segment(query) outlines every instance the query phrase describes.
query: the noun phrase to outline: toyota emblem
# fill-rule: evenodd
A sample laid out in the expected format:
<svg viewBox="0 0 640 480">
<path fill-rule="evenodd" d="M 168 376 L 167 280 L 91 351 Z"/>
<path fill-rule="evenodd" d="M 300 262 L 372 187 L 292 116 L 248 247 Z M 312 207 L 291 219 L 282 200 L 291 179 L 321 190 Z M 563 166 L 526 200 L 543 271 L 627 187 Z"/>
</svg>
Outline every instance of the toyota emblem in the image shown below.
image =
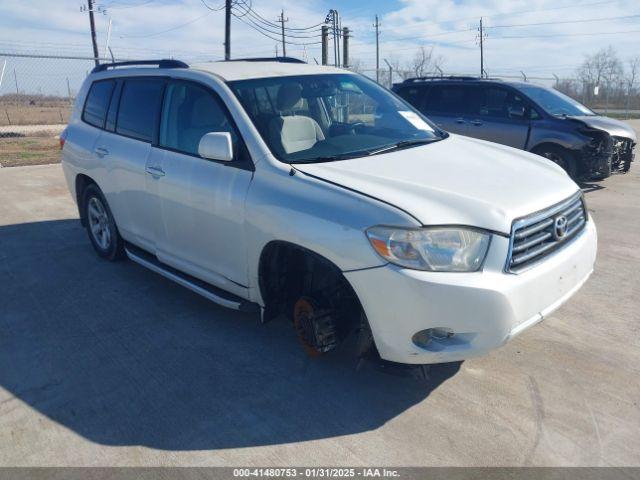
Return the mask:
<svg viewBox="0 0 640 480">
<path fill-rule="evenodd" d="M 554 218 L 554 222 L 553 226 L 554 226 L 553 232 L 554 238 L 558 241 L 562 240 L 566 237 L 568 229 L 568 218 L 564 215 L 559 215 Z"/>
</svg>

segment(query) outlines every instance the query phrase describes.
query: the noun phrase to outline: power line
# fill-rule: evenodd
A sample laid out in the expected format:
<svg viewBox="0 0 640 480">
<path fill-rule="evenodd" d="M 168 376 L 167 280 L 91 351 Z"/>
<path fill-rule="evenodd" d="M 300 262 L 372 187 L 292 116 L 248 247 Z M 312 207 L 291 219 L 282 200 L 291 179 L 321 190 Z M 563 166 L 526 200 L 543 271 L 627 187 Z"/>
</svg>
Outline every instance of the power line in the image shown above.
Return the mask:
<svg viewBox="0 0 640 480">
<path fill-rule="evenodd" d="M 138 4 L 127 4 L 123 2 L 114 1 L 114 2 L 105 6 L 105 9 L 114 10 L 123 10 L 145 6 L 156 1 L 157 0 L 148 0 Z M 122 4 L 125 6 L 112 6 L 115 4 Z"/>
<path fill-rule="evenodd" d="M 532 38 L 546 38 L 569 37 L 586 36 L 609 35 L 613 35 L 631 33 L 640 33 L 640 30 L 631 30 L 627 31 L 603 32 L 580 33 L 566 34 L 532 35 L 512 36 L 508 36 L 492 37 L 493 40 L 510 39 L 516 39 L 523 38 L 521 39 Z"/>
<path fill-rule="evenodd" d="M 605 21 L 616 20 L 640 17 L 640 14 L 636 14 L 632 15 L 614 17 L 599 18 L 576 20 L 556 21 L 552 22 L 542 22 L 522 24 L 500 25 L 485 27 L 490 29 L 503 28 L 523 27 L 532 26 L 554 25 L 561 24 L 584 23 Z"/>
<path fill-rule="evenodd" d="M 278 34 L 282 26 L 266 19 L 249 6 L 248 7 L 244 1 L 242 4 L 238 3 L 234 4 L 234 8 L 245 16 L 252 17 L 253 22 L 262 25 L 268 30 L 268 27 L 275 29 Z M 291 31 L 303 33 L 305 32 L 310 33 L 309 30 L 320 31 L 319 26 L 324 25 L 321 23 L 307 27 L 285 27 L 285 31 Z M 298 37 L 301 38 L 309 38 L 307 37 Z M 290 34 L 288 35 L 292 36 L 295 34 Z M 270 33 L 276 33 L 275 31 Z M 244 8 L 243 10 L 240 6 Z"/>
<path fill-rule="evenodd" d="M 280 26 L 276 29 L 270 29 L 254 21 L 251 17 L 242 15 L 238 15 L 234 12 L 234 16 L 239 19 L 243 19 L 244 23 L 250 24 L 254 29 L 258 29 L 262 32 L 273 35 L 281 35 Z M 320 35 L 303 35 L 291 34 L 285 33 L 287 37 L 303 39 L 310 38 L 316 38 Z M 236 9 L 232 9 L 233 12 Z"/>
<path fill-rule="evenodd" d="M 223 6 L 217 7 L 211 7 L 211 6 L 207 4 L 205 0 L 201 0 L 201 2 L 205 7 L 211 11 L 219 11 L 225 8 L 226 4 L 221 5 Z"/>
<path fill-rule="evenodd" d="M 529 13 L 536 13 L 573 8 L 581 8 L 606 4 L 616 3 L 620 0 L 607 0 L 603 1 L 580 4 L 575 4 L 553 7 L 542 9 L 517 11 L 483 15 L 486 18 L 492 18 L 521 15 Z M 402 28 L 409 28 L 427 25 L 435 25 L 457 23 L 467 21 L 476 20 L 478 17 L 468 17 L 466 18 L 454 19 L 439 21 L 433 21 L 431 20 L 415 22 L 407 25 L 403 25 Z"/>
<path fill-rule="evenodd" d="M 424 39 L 428 39 L 434 37 L 444 36 L 454 34 L 473 31 L 477 31 L 477 27 L 468 28 L 454 31 L 441 32 L 424 36 L 417 36 L 394 38 L 389 39 L 389 41 L 402 41 L 409 40 Z M 486 28 L 488 27 L 483 27 Z"/>
<path fill-rule="evenodd" d="M 272 36 L 264 32 L 258 27 L 255 25 L 250 23 L 244 18 L 234 14 L 235 17 L 239 20 L 252 28 L 262 35 L 268 38 L 277 42 L 281 42 L 281 39 Z M 313 45 L 320 44 L 322 41 L 312 42 L 293 42 L 284 40 L 287 45 L 301 45 L 299 46 L 308 45 Z"/>
<path fill-rule="evenodd" d="M 242 0 L 242 5 L 245 9 L 248 14 L 253 17 L 258 21 L 269 26 L 278 28 L 282 26 L 267 19 L 263 16 L 258 13 L 251 5 L 247 5 L 246 1 Z M 314 29 L 318 30 L 324 23 L 319 23 L 314 25 L 306 27 L 285 27 L 286 30 L 301 31 L 309 30 Z"/>
<path fill-rule="evenodd" d="M 192 24 L 208 16 L 214 10 L 211 10 L 202 15 L 184 23 L 175 26 L 167 29 L 149 34 L 141 35 L 122 35 L 119 37 L 123 39 L 128 38 L 147 38 L 159 35 L 173 31 L 184 27 Z"/>
</svg>

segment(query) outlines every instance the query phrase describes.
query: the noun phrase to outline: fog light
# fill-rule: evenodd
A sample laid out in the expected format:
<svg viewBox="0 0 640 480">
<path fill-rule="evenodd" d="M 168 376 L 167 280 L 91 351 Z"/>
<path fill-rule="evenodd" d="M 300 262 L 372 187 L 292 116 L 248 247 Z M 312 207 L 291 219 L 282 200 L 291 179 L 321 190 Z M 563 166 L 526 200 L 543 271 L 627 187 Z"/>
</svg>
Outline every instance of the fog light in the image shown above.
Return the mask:
<svg viewBox="0 0 640 480">
<path fill-rule="evenodd" d="M 412 340 L 414 344 L 422 348 L 426 347 L 433 341 L 439 341 L 446 340 L 454 336 L 454 332 L 450 329 L 445 327 L 437 327 L 420 331 L 413 335 Z"/>
</svg>

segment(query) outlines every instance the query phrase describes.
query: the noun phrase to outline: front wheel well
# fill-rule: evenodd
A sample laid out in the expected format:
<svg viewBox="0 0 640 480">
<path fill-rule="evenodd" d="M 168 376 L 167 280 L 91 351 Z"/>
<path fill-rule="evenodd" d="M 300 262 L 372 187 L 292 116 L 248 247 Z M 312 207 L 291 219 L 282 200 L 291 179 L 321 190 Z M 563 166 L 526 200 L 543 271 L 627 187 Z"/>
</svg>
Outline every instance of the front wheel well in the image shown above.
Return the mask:
<svg viewBox="0 0 640 480">
<path fill-rule="evenodd" d="M 272 241 L 263 249 L 259 263 L 259 283 L 260 291 L 265 307 L 265 321 L 282 314 L 292 319 L 293 305 L 299 298 L 314 297 L 319 302 L 325 303 L 328 308 L 335 309 L 338 326 L 340 341 L 344 340 L 353 332 L 359 329 L 365 316 L 360 302 L 354 290 L 339 268 L 334 263 L 322 256 L 306 248 L 284 241 Z"/>
<path fill-rule="evenodd" d="M 573 177 L 583 174 L 584 167 L 583 163 L 578 161 L 578 156 L 576 151 L 565 147 L 557 143 L 551 142 L 544 142 L 532 147 L 530 152 L 548 158 L 546 154 L 548 152 L 557 153 L 565 156 L 566 165 L 565 170 Z"/>
</svg>

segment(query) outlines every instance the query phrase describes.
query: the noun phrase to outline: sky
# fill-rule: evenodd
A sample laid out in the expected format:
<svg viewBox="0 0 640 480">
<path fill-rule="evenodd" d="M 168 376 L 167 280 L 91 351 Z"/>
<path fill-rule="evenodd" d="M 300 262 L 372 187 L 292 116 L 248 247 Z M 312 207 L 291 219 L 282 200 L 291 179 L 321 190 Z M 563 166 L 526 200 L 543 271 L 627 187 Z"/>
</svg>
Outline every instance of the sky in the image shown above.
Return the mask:
<svg viewBox="0 0 640 480">
<path fill-rule="evenodd" d="M 640 42 L 640 0 L 339 0 L 253 0 L 250 4 L 255 13 L 275 24 L 282 9 L 291 32 L 298 37 L 288 39 L 298 45 L 287 45 L 287 55 L 320 61 L 319 27 L 330 9 L 337 9 L 344 25 L 352 29 L 351 57 L 357 59 L 363 69 L 375 68 L 375 41 L 374 16 L 378 14 L 380 22 L 380 62 L 383 67 L 385 59 L 402 64 L 409 63 L 419 47 L 433 48 L 435 54 L 443 57 L 444 73 L 478 73 L 480 61 L 477 26 L 481 16 L 485 27 L 485 68 L 490 75 L 520 75 L 520 70 L 530 77 L 571 77 L 586 55 L 611 44 L 623 61 L 636 54 Z M 223 0 L 102 0 L 97 3 L 96 24 L 100 54 L 104 55 L 109 21 L 112 25 L 110 44 L 116 58 L 154 58 L 171 56 L 189 61 L 217 60 L 223 58 L 224 19 Z M 0 53 L 13 52 L 84 56 L 91 54 L 88 13 L 81 11 L 84 0 L 3 0 L 0 4 Z M 264 36 L 249 25 L 246 17 L 232 19 L 231 49 L 233 57 L 275 55 L 277 41 Z M 6 79 L 0 93 L 8 88 Z M 242 6 L 236 11 L 241 16 Z M 65 74 L 57 69 L 56 75 Z"/>
</svg>

